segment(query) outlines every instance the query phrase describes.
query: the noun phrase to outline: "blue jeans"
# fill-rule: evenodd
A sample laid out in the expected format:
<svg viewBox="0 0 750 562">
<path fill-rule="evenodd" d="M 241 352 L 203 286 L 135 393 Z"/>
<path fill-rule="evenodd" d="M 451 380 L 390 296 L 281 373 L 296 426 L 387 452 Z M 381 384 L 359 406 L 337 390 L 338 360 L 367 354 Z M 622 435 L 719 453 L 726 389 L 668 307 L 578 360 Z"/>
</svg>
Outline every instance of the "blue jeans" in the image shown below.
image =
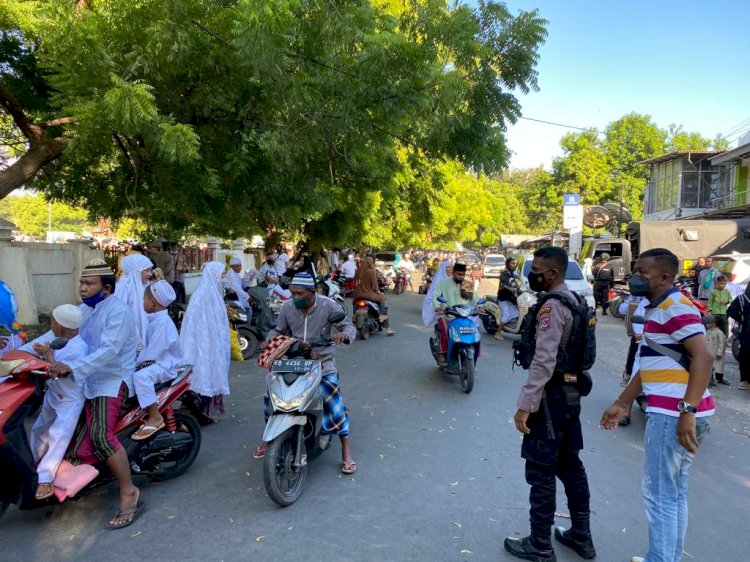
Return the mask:
<svg viewBox="0 0 750 562">
<path fill-rule="evenodd" d="M 688 482 L 689 470 L 694 458 L 676 439 L 676 433 L 679 417 L 649 412 L 645 432 L 645 460 L 643 490 L 649 527 L 648 549 L 643 562 L 680 562 L 682 556 L 688 520 Z M 708 418 L 696 418 L 697 441 L 701 442 L 709 427 Z"/>
</svg>

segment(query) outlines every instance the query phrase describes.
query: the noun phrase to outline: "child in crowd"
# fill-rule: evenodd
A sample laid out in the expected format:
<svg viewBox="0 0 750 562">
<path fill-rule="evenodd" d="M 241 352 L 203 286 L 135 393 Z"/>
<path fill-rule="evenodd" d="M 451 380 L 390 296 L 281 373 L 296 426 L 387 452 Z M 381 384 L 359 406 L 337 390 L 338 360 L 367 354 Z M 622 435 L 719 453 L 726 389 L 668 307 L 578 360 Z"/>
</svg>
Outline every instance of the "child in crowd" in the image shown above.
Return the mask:
<svg viewBox="0 0 750 562">
<path fill-rule="evenodd" d="M 727 288 L 727 277 L 724 275 L 718 275 L 715 279 L 715 287 L 710 293 L 708 301 L 708 312 L 715 317 L 717 327 L 722 331 L 725 337 L 728 335 L 728 329 L 727 310 L 733 299 L 731 294 Z"/>
<path fill-rule="evenodd" d="M 176 293 L 170 284 L 164 279 L 150 285 L 145 289 L 143 299 L 144 309 L 148 314 L 148 324 L 145 341 L 145 346 L 138 356 L 133 382 L 140 407 L 148 412 L 143 426 L 131 436 L 133 440 L 146 440 L 165 426 L 165 422 L 159 410 L 155 390 L 156 384 L 170 381 L 178 376 L 176 370 L 182 361 L 182 352 L 179 336 L 175 326 L 168 313 L 167 307 L 176 299 Z"/>
<path fill-rule="evenodd" d="M 707 330 L 707 336 L 714 360 L 712 376 L 710 385 L 714 386 L 717 384 L 730 385 L 724 378 L 724 360 L 726 348 L 726 335 L 717 325 L 716 319 L 713 315 L 709 315 L 702 318 Z"/>
<path fill-rule="evenodd" d="M 53 482 L 59 465 L 64 456 L 74 432 L 85 401 L 83 386 L 83 381 L 76 380 L 73 373 L 65 377 L 49 379 L 41 411 L 31 430 L 30 448 L 37 464 L 38 484 L 35 496 L 37 500 L 47 499 L 54 494 Z M 82 358 L 88 355 L 88 346 L 78 333 L 82 322 L 82 312 L 77 306 L 67 303 L 54 309 L 50 318 L 51 330 L 39 338 L 22 347 L 23 351 L 34 351 L 52 365 L 57 362 L 68 363 Z M 57 338 L 64 338 L 68 340 L 66 345 L 60 350 L 51 350 L 50 343 Z"/>
<path fill-rule="evenodd" d="M 515 324 L 519 318 L 519 312 L 516 299 L 511 290 L 507 288 L 501 288 L 498 293 L 498 305 L 500 312 L 500 317 L 496 317 L 498 328 L 494 336 L 499 341 L 503 340 L 502 330 L 505 325 Z"/>
</svg>

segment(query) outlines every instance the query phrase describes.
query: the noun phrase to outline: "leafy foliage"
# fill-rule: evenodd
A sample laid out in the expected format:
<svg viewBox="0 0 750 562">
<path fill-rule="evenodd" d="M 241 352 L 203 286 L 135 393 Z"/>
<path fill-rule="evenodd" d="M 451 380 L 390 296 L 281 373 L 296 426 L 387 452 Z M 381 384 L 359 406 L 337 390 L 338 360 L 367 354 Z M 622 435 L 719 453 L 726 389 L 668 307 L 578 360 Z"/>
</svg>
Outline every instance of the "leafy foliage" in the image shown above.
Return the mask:
<svg viewBox="0 0 750 562">
<path fill-rule="evenodd" d="M 68 142 L 63 156 L 43 166 L 32 185 L 57 200 L 84 204 L 95 216 L 139 218 L 155 230 L 185 229 L 234 236 L 256 232 L 301 231 L 326 243 L 362 237 L 403 239 L 410 226 L 400 212 L 407 209 L 425 241 L 441 237 L 425 225 L 438 217 L 434 204 L 476 187 L 462 167 L 481 173 L 499 171 L 509 160 L 503 131 L 520 116 L 520 105 L 513 93 L 536 90 L 538 48 L 546 37 L 545 22 L 535 11 L 511 14 L 504 4 L 482 0 L 474 7 L 435 0 L 345 2 L 341 0 L 193 0 L 107 1 L 94 4 L 64 0 L 27 2 L 11 1 L 1 14 L 18 45 L 30 54 L 33 65 L 22 68 L 10 55 L 1 60 L 12 67 L 19 84 L 0 82 L 15 94 L 26 111 L 39 111 L 44 120 L 64 115 L 75 121 L 60 127 Z M 470 223 L 451 215 L 451 223 L 461 233 L 473 231 Z M 45 87 L 39 95 L 25 94 L 23 88 L 35 82 Z M 388 226 L 377 224 L 379 212 L 388 217 Z"/>
<path fill-rule="evenodd" d="M 80 236 L 91 223 L 88 214 L 84 209 L 73 207 L 60 202 L 48 203 L 43 197 L 27 194 L 19 196 L 11 196 L 0 200 L 0 216 L 14 223 L 24 235 L 36 237 L 44 237 L 51 223 L 52 230 L 59 231 L 70 231 Z"/>
</svg>

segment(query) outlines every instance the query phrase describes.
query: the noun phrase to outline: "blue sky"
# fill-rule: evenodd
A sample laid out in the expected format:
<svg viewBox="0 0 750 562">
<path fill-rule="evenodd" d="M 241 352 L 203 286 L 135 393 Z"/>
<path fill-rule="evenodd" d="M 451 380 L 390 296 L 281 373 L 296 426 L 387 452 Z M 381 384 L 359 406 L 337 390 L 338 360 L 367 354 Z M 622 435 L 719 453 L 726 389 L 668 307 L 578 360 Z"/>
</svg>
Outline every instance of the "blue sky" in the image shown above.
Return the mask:
<svg viewBox="0 0 750 562">
<path fill-rule="evenodd" d="M 520 96 L 524 116 L 571 125 L 603 129 L 611 121 L 633 111 L 650 115 L 662 129 L 673 123 L 712 138 L 717 134 L 726 132 L 750 116 L 750 70 L 748 66 L 750 23 L 750 2 L 738 0 L 653 0 L 648 2 L 641 0 L 505 0 L 512 12 L 538 8 L 541 16 L 548 20 L 548 37 L 540 52 L 539 73 L 540 91 Z M 560 154 L 559 141 L 562 135 L 573 130 L 521 120 L 508 130 L 508 146 L 515 153 L 511 161 L 512 169 L 543 165 L 549 168 L 554 157 Z M 741 128 L 750 130 L 750 121 Z"/>
</svg>

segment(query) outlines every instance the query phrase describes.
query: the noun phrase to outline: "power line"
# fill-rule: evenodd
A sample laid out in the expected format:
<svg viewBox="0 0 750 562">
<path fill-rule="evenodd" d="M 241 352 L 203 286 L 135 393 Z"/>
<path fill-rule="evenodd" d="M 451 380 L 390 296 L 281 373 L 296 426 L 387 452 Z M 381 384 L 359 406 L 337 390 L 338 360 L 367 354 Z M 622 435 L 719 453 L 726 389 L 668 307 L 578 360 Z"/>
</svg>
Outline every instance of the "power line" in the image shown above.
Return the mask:
<svg viewBox="0 0 750 562">
<path fill-rule="evenodd" d="M 539 119 L 529 117 L 521 116 L 520 119 L 541 123 L 560 127 L 574 129 L 584 131 L 592 131 L 598 134 L 604 134 L 604 132 L 600 131 L 595 128 L 591 127 L 587 128 L 565 124 Z"/>
</svg>

